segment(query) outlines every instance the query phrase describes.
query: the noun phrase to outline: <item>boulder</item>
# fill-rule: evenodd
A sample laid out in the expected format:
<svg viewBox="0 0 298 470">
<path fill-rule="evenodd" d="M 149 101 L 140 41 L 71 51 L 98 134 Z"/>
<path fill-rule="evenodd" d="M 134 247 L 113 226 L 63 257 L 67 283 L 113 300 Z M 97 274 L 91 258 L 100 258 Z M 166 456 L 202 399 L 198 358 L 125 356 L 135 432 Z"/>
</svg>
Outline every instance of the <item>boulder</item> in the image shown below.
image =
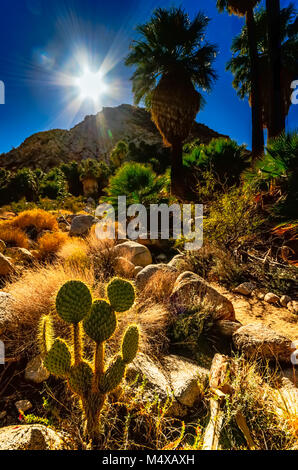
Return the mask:
<svg viewBox="0 0 298 470">
<path fill-rule="evenodd" d="M 173 274 L 177 273 L 177 277 L 178 276 L 178 272 L 176 268 L 163 264 L 150 264 L 144 268 L 137 274 L 136 279 L 136 284 L 137 288 L 141 289 L 145 286 L 152 276 L 158 272 L 160 272 L 166 274 Z"/>
<path fill-rule="evenodd" d="M 264 301 L 271 304 L 278 304 L 280 299 L 279 298 L 276 294 L 272 293 L 267 293 L 264 297 Z"/>
<path fill-rule="evenodd" d="M 234 332 L 238 330 L 242 325 L 240 322 L 224 320 L 218 320 L 214 325 L 214 329 L 216 333 L 218 333 L 223 336 L 226 337 L 231 338 L 234 333 Z"/>
<path fill-rule="evenodd" d="M 27 365 L 25 371 L 25 380 L 34 382 L 35 383 L 40 383 L 48 379 L 50 375 L 50 374 L 43 364 L 43 361 L 40 355 L 38 355 L 30 360 Z"/>
<path fill-rule="evenodd" d="M 162 358 L 162 362 L 163 368 L 167 376 L 175 398 L 181 404 L 191 408 L 197 402 L 201 395 L 202 391 L 202 387 L 207 386 L 208 382 L 208 378 L 209 370 L 199 366 L 190 360 L 176 355 L 167 355 Z"/>
<path fill-rule="evenodd" d="M 131 278 L 129 277 L 134 277 L 134 274 L 135 266 L 132 262 L 127 259 L 123 257 L 116 257 L 115 260 L 115 264 L 114 268 L 117 274 L 121 276 Z"/>
<path fill-rule="evenodd" d="M 233 334 L 233 343 L 238 350 L 244 353 L 246 357 L 261 358 L 271 360 L 277 360 L 283 362 L 290 362 L 292 350 L 292 341 L 283 335 L 276 332 L 262 323 L 257 323 L 253 324 L 249 324 L 241 327 Z"/>
<path fill-rule="evenodd" d="M 5 276 L 10 274 L 14 272 L 15 270 L 15 269 L 9 258 L 5 257 L 1 252 L 0 254 L 0 276 Z"/>
<path fill-rule="evenodd" d="M 200 300 L 204 300 L 216 307 L 215 315 L 215 319 L 219 320 L 221 319 L 235 321 L 235 311 L 232 302 L 220 293 L 200 276 L 188 271 L 181 274 L 177 277 L 170 299 L 173 304 L 182 306 L 189 305 L 197 296 Z"/>
<path fill-rule="evenodd" d="M 122 243 L 115 246 L 114 251 L 116 256 L 125 258 L 132 262 L 136 266 L 140 266 L 144 267 L 152 263 L 152 257 L 149 249 L 145 246 L 133 241 L 126 241 Z"/>
<path fill-rule="evenodd" d="M 136 277 L 139 272 L 142 271 L 143 267 L 141 266 L 135 266 L 134 269 L 134 277 Z"/>
<path fill-rule="evenodd" d="M 174 267 L 175 268 L 179 271 L 192 271 L 192 266 L 190 261 L 186 259 L 185 255 L 179 254 L 175 256 L 169 261 L 168 266 Z"/>
<path fill-rule="evenodd" d="M 30 425 L 9 426 L 0 428 L 0 450 L 61 450 L 70 448 L 69 439 L 49 428 L 40 424 L 34 424 Z"/>
<path fill-rule="evenodd" d="M 128 367 L 126 376 L 126 380 L 130 381 L 135 379 L 138 375 L 138 382 L 141 384 L 145 376 L 144 396 L 145 400 L 153 400 L 157 395 L 163 404 L 169 398 L 172 402 L 167 412 L 169 416 L 180 417 L 185 416 L 189 410 L 200 397 L 202 389 L 199 384 L 205 385 L 208 377 L 208 371 L 189 360 L 175 355 L 164 356 L 159 363 L 157 360 L 153 361 L 150 357 L 140 352 L 135 359 Z"/>
<path fill-rule="evenodd" d="M 287 307 L 290 311 L 292 313 L 298 315 L 298 301 L 290 301 L 287 305 Z"/>
<path fill-rule="evenodd" d="M 255 284 L 254 284 L 250 282 L 244 282 L 236 287 L 233 291 L 234 292 L 241 295 L 250 296 L 255 288 L 256 288 Z"/>
<path fill-rule="evenodd" d="M 97 223 L 97 219 L 90 215 L 86 215 L 82 214 L 74 217 L 71 222 L 70 231 L 70 235 L 83 235 L 87 234 L 93 224 Z"/>
<path fill-rule="evenodd" d="M 287 305 L 290 301 L 291 303 L 291 298 L 287 295 L 282 295 L 280 299 L 280 303 L 283 307 L 287 307 Z"/>
</svg>

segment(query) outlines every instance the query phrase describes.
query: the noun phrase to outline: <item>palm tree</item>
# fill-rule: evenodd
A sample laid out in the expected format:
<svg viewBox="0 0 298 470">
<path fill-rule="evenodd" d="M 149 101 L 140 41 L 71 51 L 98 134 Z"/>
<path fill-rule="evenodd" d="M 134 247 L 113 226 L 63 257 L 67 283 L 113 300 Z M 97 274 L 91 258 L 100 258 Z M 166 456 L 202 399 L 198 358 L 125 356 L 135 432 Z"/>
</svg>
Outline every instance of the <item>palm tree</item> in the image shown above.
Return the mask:
<svg viewBox="0 0 298 470">
<path fill-rule="evenodd" d="M 147 23 L 138 26 L 137 30 L 141 36 L 139 40 L 133 41 L 130 47 L 131 51 L 126 60 L 126 65 L 130 66 L 135 65 L 137 68 L 132 76 L 134 97 L 137 105 L 142 99 L 151 113 L 152 119 L 160 132 L 165 144 L 172 147 L 171 188 L 172 194 L 183 198 L 185 187 L 182 159 L 182 146 L 190 131 L 198 111 L 202 108 L 204 100 L 201 94 L 196 88 L 201 88 L 209 92 L 216 75 L 212 67 L 217 50 L 216 46 L 204 41 L 205 33 L 209 20 L 203 13 L 199 12 L 192 21 L 183 9 L 174 7 L 167 10 L 160 8 L 154 11 L 153 15 Z"/>
<path fill-rule="evenodd" d="M 281 79 L 281 90 L 282 100 L 281 119 L 283 126 L 291 104 L 291 82 L 297 77 L 298 71 L 297 58 L 296 60 L 298 45 L 298 23 L 294 21 L 296 17 L 296 11 L 294 6 L 291 4 L 287 7 L 280 10 L 280 28 L 281 48 L 280 52 L 281 58 L 281 67 L 280 71 Z M 268 129 L 268 138 L 274 137 L 274 130 L 272 129 L 270 116 L 271 90 L 268 84 L 270 74 L 269 55 L 269 43 L 267 33 L 267 15 L 266 10 L 262 9 L 255 14 L 256 34 L 256 38 L 258 46 L 259 65 L 260 73 L 259 82 L 261 94 L 262 118 L 263 126 Z M 251 101 L 251 96 L 252 84 L 251 80 L 250 63 L 247 29 L 245 26 L 241 33 L 234 38 L 232 46 L 233 58 L 227 63 L 227 69 L 231 71 L 234 75 L 234 79 L 233 84 L 237 91 L 238 96 L 242 99 L 248 97 Z"/>
<path fill-rule="evenodd" d="M 264 150 L 264 140 L 261 110 L 261 102 L 259 86 L 259 70 L 257 46 L 255 28 L 254 14 L 253 10 L 259 0 L 217 0 L 217 7 L 220 12 L 226 10 L 227 10 L 229 14 L 234 14 L 238 16 L 246 16 L 246 22 L 249 48 L 251 83 L 253 84 L 251 92 L 252 126 L 252 155 L 254 159 L 260 156 Z"/>
<path fill-rule="evenodd" d="M 266 0 L 268 35 L 269 59 L 269 71 L 270 99 L 270 112 L 269 117 L 270 133 L 271 137 L 277 137 L 285 128 L 285 122 L 284 115 L 282 111 L 281 73 L 281 39 L 280 16 L 280 0 Z"/>
</svg>

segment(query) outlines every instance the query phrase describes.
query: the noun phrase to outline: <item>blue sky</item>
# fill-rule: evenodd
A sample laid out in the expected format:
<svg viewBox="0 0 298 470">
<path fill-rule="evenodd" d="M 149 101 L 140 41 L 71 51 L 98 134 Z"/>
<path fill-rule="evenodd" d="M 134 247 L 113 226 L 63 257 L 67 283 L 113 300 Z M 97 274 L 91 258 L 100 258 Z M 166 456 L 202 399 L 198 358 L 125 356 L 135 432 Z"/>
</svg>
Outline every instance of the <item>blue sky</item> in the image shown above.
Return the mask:
<svg viewBox="0 0 298 470">
<path fill-rule="evenodd" d="M 158 1 L 142 0 L 0 0 L 0 78 L 5 84 L 6 105 L 0 105 L 0 153 L 8 151 L 13 147 L 17 147 L 27 137 L 36 132 L 57 128 L 68 129 L 83 119 L 86 114 L 93 114 L 104 106 L 114 106 L 124 103 L 133 103 L 130 78 L 132 70 L 124 66 L 124 58 L 128 51 L 130 41 L 136 37 L 135 25 L 146 21 L 155 8 L 182 5 L 191 17 L 200 9 L 212 19 L 207 32 L 208 41 L 218 44 L 220 52 L 216 58 L 215 67 L 219 77 L 211 93 L 206 96 L 207 106 L 197 115 L 197 120 L 222 133 L 250 146 L 251 130 L 250 109 L 246 101 L 240 101 L 232 87 L 232 75 L 225 71 L 225 65 L 231 54 L 230 47 L 232 39 L 241 29 L 245 19 L 218 13 L 215 6 L 216 0 L 188 0 L 177 2 L 162 0 Z M 66 82 L 68 78 L 79 74 L 82 63 L 87 58 L 90 67 L 96 70 L 103 62 L 108 72 L 104 78 L 111 92 L 103 96 L 95 109 L 91 100 L 84 101 L 81 107 L 74 109 L 73 104 L 78 90 Z M 293 105 L 287 119 L 288 128 L 298 127 L 298 105 Z M 281 0 L 281 6 L 288 5 L 289 1 Z"/>
</svg>

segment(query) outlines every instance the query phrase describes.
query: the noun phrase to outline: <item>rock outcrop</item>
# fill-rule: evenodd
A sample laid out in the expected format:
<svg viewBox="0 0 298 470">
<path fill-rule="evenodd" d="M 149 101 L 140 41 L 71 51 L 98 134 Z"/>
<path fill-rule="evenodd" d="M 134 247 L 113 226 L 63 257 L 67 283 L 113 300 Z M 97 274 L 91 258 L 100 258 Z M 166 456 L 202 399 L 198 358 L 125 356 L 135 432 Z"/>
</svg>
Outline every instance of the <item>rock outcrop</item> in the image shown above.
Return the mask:
<svg viewBox="0 0 298 470">
<path fill-rule="evenodd" d="M 94 158 L 100 160 L 107 160 L 109 150 L 120 140 L 126 139 L 138 145 L 142 142 L 162 148 L 162 139 L 157 129 L 151 120 L 150 114 L 145 109 L 125 104 L 115 107 L 107 107 L 97 114 L 86 116 L 84 120 L 69 130 L 56 129 L 37 133 L 28 138 L 17 148 L 0 156 L 0 166 L 13 170 L 24 167 L 39 168 L 46 170 L 63 162 L 78 161 L 87 158 Z M 223 137 L 203 124 L 195 122 L 189 140 L 199 138 L 202 143 L 209 143 L 212 138 Z"/>
</svg>

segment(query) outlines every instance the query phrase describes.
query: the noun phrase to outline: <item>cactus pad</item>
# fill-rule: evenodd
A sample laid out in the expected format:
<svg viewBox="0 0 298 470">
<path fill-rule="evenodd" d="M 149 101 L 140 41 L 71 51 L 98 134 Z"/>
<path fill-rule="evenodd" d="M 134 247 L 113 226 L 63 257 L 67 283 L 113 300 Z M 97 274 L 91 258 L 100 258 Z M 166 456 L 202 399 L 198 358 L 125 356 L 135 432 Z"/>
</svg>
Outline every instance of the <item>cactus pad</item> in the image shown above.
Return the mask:
<svg viewBox="0 0 298 470">
<path fill-rule="evenodd" d="M 60 377 L 67 377 L 69 373 L 71 365 L 71 355 L 67 345 L 64 341 L 59 338 L 57 338 L 54 342 L 51 348 L 45 357 L 44 361 L 44 365 L 50 373 Z"/>
<path fill-rule="evenodd" d="M 115 330 L 117 322 L 115 313 L 109 303 L 102 299 L 94 301 L 92 305 L 91 310 L 88 316 L 84 319 L 83 324 L 84 329 L 87 335 L 94 340 L 97 344 L 101 343 L 111 337 Z"/>
<path fill-rule="evenodd" d="M 138 349 L 139 337 L 139 330 L 137 325 L 132 325 L 127 328 L 127 329 L 123 338 L 122 345 L 122 357 L 125 364 L 127 364 L 133 361 L 136 355 Z"/>
<path fill-rule="evenodd" d="M 92 369 L 88 363 L 83 361 L 78 364 L 71 367 L 69 376 L 68 381 L 69 385 L 73 392 L 78 394 L 78 395 L 83 397 L 87 396 L 90 391 L 93 374 Z"/>
<path fill-rule="evenodd" d="M 118 355 L 112 362 L 104 374 L 101 378 L 100 383 L 100 389 L 102 393 L 106 393 L 111 391 L 115 389 L 120 383 L 124 376 L 125 372 L 125 364 L 121 356 Z"/>
<path fill-rule="evenodd" d="M 110 302 L 113 308 L 117 312 L 123 312 L 129 310 L 132 306 L 134 302 L 135 298 L 135 290 L 131 282 L 119 278 L 115 278 L 110 281 L 107 287 L 107 295 Z"/>
<path fill-rule="evenodd" d="M 92 297 L 89 289 L 82 281 L 72 280 L 65 283 L 60 289 L 57 295 L 56 300 L 56 306 L 57 312 L 62 319 L 66 322 L 75 324 L 79 322 L 87 315 L 90 310 L 92 302 Z"/>
</svg>

